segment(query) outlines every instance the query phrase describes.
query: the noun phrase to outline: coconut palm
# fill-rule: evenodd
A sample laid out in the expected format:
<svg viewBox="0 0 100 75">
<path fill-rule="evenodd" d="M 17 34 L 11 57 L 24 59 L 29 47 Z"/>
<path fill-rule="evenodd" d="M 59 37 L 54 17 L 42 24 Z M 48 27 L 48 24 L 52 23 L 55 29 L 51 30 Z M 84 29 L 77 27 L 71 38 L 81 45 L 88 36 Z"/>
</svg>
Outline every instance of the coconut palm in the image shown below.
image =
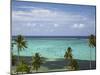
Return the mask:
<svg viewBox="0 0 100 75">
<path fill-rule="evenodd" d="M 68 47 L 68 48 L 64 56 L 66 60 L 67 59 L 72 59 L 73 58 L 72 54 L 72 50 L 71 47 Z"/>
<path fill-rule="evenodd" d="M 71 66 L 71 70 L 78 70 L 79 69 L 79 65 L 77 61 L 78 60 L 72 59 L 70 63 L 69 62 L 69 66 Z"/>
<path fill-rule="evenodd" d="M 36 69 L 36 73 L 40 67 L 42 63 L 42 60 L 39 54 L 40 53 L 35 53 L 35 56 L 33 56 L 32 66 L 35 71 Z"/>
<path fill-rule="evenodd" d="M 91 48 L 96 47 L 96 38 L 92 33 L 89 37 L 89 41 L 88 39 L 90 50 L 90 70 L 91 68 Z"/>
<path fill-rule="evenodd" d="M 90 35 L 89 38 L 89 46 L 92 47 L 96 47 L 96 37 L 94 35 Z"/>
<path fill-rule="evenodd" d="M 64 56 L 67 61 L 68 59 L 69 63 L 68 64 L 69 70 L 78 70 L 79 68 L 78 62 L 74 59 L 73 58 L 72 51 L 71 47 L 68 47 L 67 51 L 66 51 Z"/>
<path fill-rule="evenodd" d="M 25 39 L 24 38 L 22 35 L 18 35 L 16 39 L 15 40 L 16 46 L 17 44 L 18 52 L 18 62 L 20 59 L 20 51 L 21 51 L 25 48 L 27 48 Z"/>
</svg>

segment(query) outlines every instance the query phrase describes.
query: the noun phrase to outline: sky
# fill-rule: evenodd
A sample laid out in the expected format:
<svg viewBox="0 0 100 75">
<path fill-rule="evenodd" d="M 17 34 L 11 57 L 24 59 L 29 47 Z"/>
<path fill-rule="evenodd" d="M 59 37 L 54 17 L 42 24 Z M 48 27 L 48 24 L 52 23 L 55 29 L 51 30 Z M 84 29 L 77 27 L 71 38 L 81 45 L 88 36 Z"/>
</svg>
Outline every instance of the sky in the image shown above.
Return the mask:
<svg viewBox="0 0 100 75">
<path fill-rule="evenodd" d="M 35 2 L 25 2 L 13 0 L 12 3 L 12 35 L 14 36 L 18 35 L 31 36 L 87 36 L 93 34 L 95 35 L 95 12 L 96 14 L 95 8 L 96 10 L 95 6 L 84 5 L 80 5 L 64 4 L 51 3 Z"/>
</svg>

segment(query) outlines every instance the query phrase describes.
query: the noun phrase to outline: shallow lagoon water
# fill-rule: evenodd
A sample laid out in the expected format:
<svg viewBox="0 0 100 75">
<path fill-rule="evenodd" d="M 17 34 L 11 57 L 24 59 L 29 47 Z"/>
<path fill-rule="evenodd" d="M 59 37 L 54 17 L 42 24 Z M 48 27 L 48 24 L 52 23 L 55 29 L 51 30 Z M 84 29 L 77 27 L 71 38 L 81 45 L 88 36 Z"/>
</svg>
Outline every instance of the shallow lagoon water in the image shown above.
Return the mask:
<svg viewBox="0 0 100 75">
<path fill-rule="evenodd" d="M 88 44 L 88 39 L 84 38 L 25 38 L 27 42 L 27 47 L 29 47 L 25 49 L 21 51 L 20 50 L 20 55 L 23 56 L 32 56 L 36 53 L 38 52 L 43 57 L 45 57 L 51 60 L 53 60 L 57 58 L 64 58 L 64 55 L 68 47 L 71 47 L 72 49 L 73 57 L 76 59 L 84 60 L 95 60 L 95 48 L 90 48 Z M 17 54 L 17 47 L 15 46 L 14 45 L 13 52 L 16 56 Z M 91 55 L 91 59 L 90 59 L 90 55 Z"/>
</svg>

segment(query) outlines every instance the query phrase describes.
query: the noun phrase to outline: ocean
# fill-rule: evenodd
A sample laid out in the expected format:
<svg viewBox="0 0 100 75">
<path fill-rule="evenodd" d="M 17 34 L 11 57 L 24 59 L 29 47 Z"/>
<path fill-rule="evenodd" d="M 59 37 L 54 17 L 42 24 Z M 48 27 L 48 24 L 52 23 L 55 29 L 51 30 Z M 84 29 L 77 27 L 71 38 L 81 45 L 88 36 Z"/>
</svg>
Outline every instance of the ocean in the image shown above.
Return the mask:
<svg viewBox="0 0 100 75">
<path fill-rule="evenodd" d="M 40 55 L 41 56 L 49 59 L 50 60 L 54 60 L 58 58 L 64 58 L 64 55 L 67 50 L 68 47 L 71 47 L 72 49 L 73 58 L 75 59 L 84 60 L 96 60 L 96 54 L 95 56 L 96 52 L 96 49 L 94 48 L 90 48 L 88 44 L 88 38 L 86 37 L 25 37 L 25 39 L 27 42 L 27 46 L 28 48 L 23 49 L 25 50 L 20 51 L 20 56 L 32 56 L 36 53 L 39 53 Z M 13 48 L 13 50 L 12 50 L 14 55 L 18 55 L 17 51 L 17 47 L 16 44 Z M 17 37 L 12 37 L 12 39 L 16 38 Z"/>
</svg>

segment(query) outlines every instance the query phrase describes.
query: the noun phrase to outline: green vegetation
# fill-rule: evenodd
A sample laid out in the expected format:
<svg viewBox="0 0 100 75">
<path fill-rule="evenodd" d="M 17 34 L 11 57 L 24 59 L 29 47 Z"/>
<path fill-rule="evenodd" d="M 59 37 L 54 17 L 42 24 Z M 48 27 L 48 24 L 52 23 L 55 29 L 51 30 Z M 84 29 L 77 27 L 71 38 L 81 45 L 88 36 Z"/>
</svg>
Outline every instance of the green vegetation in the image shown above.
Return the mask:
<svg viewBox="0 0 100 75">
<path fill-rule="evenodd" d="M 14 64 L 16 67 L 16 71 L 18 75 L 18 72 L 23 73 L 30 73 L 31 69 L 36 71 L 37 73 L 39 69 L 43 63 L 43 59 L 42 61 L 41 57 L 39 53 L 35 53 L 34 57 L 33 55 L 31 62 L 32 60 L 31 64 L 32 64 L 32 67 L 28 67 L 31 65 L 28 65 L 22 60 L 20 60 L 20 51 L 21 51 L 25 48 L 27 48 L 27 44 L 23 36 L 22 35 L 18 35 L 16 39 L 14 40 L 14 44 L 13 42 L 11 48 L 13 51 L 13 46 L 16 45 L 18 49 L 18 62 L 17 60 L 18 64 L 16 65 L 15 65 L 16 61 L 16 56 L 13 55 L 13 53 L 11 53 L 12 57 L 11 55 L 12 59 L 10 60 L 13 62 L 11 62 L 13 66 Z M 73 55 L 72 52 L 72 48 L 70 47 L 68 47 L 66 52 L 65 53 L 64 57 L 66 61 L 67 60 L 68 61 L 67 68 L 67 69 L 72 70 L 79 70 L 79 65 L 77 61 L 78 60 L 75 60 Z M 96 47 L 96 37 L 94 35 L 90 35 L 88 41 L 89 46 L 90 48 L 95 47 Z M 91 59 L 90 61 L 90 69 L 91 67 Z M 91 57 L 91 51 L 90 53 L 90 59 Z"/>
<path fill-rule="evenodd" d="M 68 47 L 68 48 L 64 56 L 66 60 L 67 59 L 72 59 L 73 58 L 72 54 L 72 50 L 71 47 Z"/>
<path fill-rule="evenodd" d="M 74 70 L 78 70 L 79 68 L 78 62 L 74 59 L 73 58 L 69 64 L 70 67 L 71 65 L 71 69 Z"/>
<path fill-rule="evenodd" d="M 16 72 L 21 72 L 22 74 L 25 73 L 29 73 L 30 71 L 30 67 L 26 64 L 24 64 L 26 63 L 22 60 L 19 64 L 16 69 Z"/>
<path fill-rule="evenodd" d="M 91 34 L 89 37 L 89 46 L 92 47 L 96 47 L 96 37 L 95 36 Z"/>
<path fill-rule="evenodd" d="M 15 65 L 16 61 L 16 59 L 15 55 L 12 54 L 11 57 L 11 64 L 14 65 Z"/>
<path fill-rule="evenodd" d="M 78 62 L 74 59 L 73 58 L 72 51 L 71 47 L 68 47 L 67 51 L 66 51 L 64 56 L 66 60 L 68 60 L 69 61 L 67 69 L 68 68 L 70 70 L 78 70 L 79 68 Z"/>
<path fill-rule="evenodd" d="M 37 70 L 35 71 L 37 72 L 41 65 L 43 63 L 41 58 L 39 54 L 40 53 L 35 53 L 35 56 L 33 56 L 32 64 L 33 70 Z"/>
<path fill-rule="evenodd" d="M 26 43 L 26 41 L 22 35 L 18 35 L 16 39 L 14 39 L 14 42 L 12 45 L 12 50 L 13 48 L 14 43 L 16 45 L 17 46 L 18 52 L 18 61 L 16 62 L 18 62 L 16 66 L 18 66 L 16 68 L 16 72 L 23 72 L 21 73 L 25 72 L 29 72 L 29 69 L 27 65 L 21 61 L 20 63 L 20 51 L 24 50 L 24 48 L 27 48 Z"/>
<path fill-rule="evenodd" d="M 96 47 L 96 37 L 95 36 L 91 34 L 89 37 L 88 42 L 89 42 L 90 52 L 90 57 L 91 58 L 89 59 L 92 59 L 91 54 L 91 48 Z M 91 61 L 92 60 L 90 60 L 90 70 L 92 66 Z"/>
<path fill-rule="evenodd" d="M 11 45 L 11 49 L 12 51 L 15 44 L 16 46 L 16 43 L 12 42 Z"/>
<path fill-rule="evenodd" d="M 24 38 L 22 35 L 18 35 L 16 39 L 14 40 L 17 46 L 18 50 L 18 62 L 20 59 L 20 51 L 21 51 L 25 48 L 27 48 L 25 39 Z"/>
</svg>

